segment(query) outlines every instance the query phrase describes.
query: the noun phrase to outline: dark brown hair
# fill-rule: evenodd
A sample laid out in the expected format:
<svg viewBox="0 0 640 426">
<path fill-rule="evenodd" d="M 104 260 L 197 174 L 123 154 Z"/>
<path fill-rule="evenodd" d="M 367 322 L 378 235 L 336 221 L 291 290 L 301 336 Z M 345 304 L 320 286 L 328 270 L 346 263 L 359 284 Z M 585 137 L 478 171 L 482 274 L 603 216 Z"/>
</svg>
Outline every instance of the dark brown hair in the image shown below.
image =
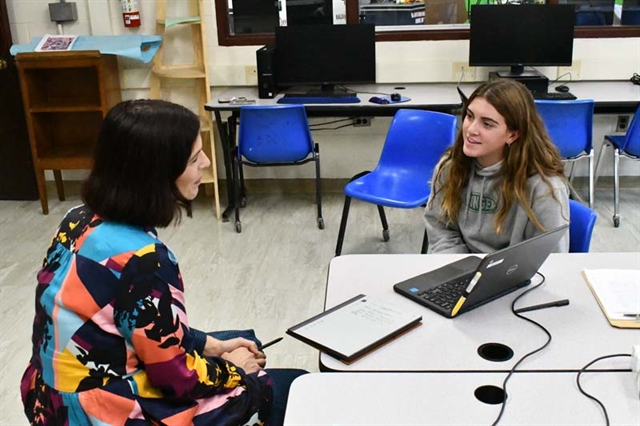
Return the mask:
<svg viewBox="0 0 640 426">
<path fill-rule="evenodd" d="M 200 127 L 199 117 L 185 107 L 161 100 L 133 100 L 119 103 L 109 111 L 103 122 L 96 145 L 93 168 L 82 189 L 82 198 L 87 206 L 104 219 L 145 227 L 165 227 L 174 221 L 180 222 L 182 208 L 191 217 L 191 203 L 181 194 L 176 185 L 176 179 L 184 172 Z"/>
</svg>

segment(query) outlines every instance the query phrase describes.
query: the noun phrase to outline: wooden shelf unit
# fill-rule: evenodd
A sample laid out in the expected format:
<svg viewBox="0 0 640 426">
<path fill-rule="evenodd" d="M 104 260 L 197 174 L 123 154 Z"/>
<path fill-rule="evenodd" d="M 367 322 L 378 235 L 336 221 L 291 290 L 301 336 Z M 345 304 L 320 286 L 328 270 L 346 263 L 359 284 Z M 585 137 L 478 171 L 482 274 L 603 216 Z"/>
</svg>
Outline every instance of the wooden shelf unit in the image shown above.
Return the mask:
<svg viewBox="0 0 640 426">
<path fill-rule="evenodd" d="M 90 169 L 92 165 L 94 148 L 102 121 L 110 108 L 121 100 L 119 73 L 117 59 L 114 55 L 103 55 L 98 51 L 72 51 L 68 52 L 36 52 L 20 53 L 15 56 L 19 72 L 30 144 L 43 215 L 49 212 L 45 181 L 45 170 L 53 170 L 59 199 L 64 200 L 64 192 L 61 170 L 74 169 Z"/>
<path fill-rule="evenodd" d="M 198 107 L 197 113 L 200 118 L 201 126 L 200 130 L 204 151 L 211 161 L 211 167 L 204 172 L 202 183 L 206 184 L 206 191 L 209 196 L 213 192 L 215 214 L 217 218 L 221 218 L 216 158 L 213 120 L 210 112 L 206 111 L 204 106 L 211 101 L 210 85 L 207 69 L 206 40 L 206 32 L 203 18 L 204 12 L 203 0 L 189 0 L 189 16 L 170 19 L 166 17 L 167 0 L 156 0 L 156 33 L 163 36 L 162 44 L 154 58 L 151 79 L 150 98 L 161 99 L 162 79 L 186 79 L 193 80 L 196 86 Z M 164 64 L 164 46 L 172 37 L 172 29 L 191 28 L 191 42 L 193 50 L 193 62 L 188 64 Z"/>
</svg>

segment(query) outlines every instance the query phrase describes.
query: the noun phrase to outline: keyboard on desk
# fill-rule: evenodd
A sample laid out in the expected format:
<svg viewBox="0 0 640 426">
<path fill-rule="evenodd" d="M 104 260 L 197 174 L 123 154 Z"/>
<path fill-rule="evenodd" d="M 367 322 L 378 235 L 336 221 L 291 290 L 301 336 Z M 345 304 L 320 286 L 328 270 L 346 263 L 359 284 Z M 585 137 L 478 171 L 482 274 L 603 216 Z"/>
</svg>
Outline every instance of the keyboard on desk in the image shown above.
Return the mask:
<svg viewBox="0 0 640 426">
<path fill-rule="evenodd" d="M 330 92 L 319 90 L 307 90 L 304 94 L 300 95 L 293 95 L 296 96 L 301 96 L 309 98 L 349 98 L 357 95 L 356 92 L 338 91 L 334 92 Z"/>
<path fill-rule="evenodd" d="M 549 92 L 545 93 L 537 92 L 532 92 L 534 99 L 539 100 L 575 100 L 578 98 L 570 92 Z"/>
<path fill-rule="evenodd" d="M 295 104 L 299 103 L 304 104 L 330 104 L 337 103 L 335 104 L 348 103 L 359 103 L 360 101 L 356 92 L 346 92 L 342 91 L 336 92 L 329 92 L 318 90 L 308 90 L 310 91 L 305 91 L 286 93 L 276 103 L 291 104 Z"/>
</svg>

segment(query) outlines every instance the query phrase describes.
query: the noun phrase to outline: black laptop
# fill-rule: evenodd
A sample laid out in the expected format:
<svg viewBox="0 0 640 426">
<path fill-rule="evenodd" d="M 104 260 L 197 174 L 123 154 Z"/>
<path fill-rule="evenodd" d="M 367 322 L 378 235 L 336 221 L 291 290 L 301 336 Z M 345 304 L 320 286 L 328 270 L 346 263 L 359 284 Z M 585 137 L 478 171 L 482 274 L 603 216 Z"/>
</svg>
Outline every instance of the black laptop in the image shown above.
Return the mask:
<svg viewBox="0 0 640 426">
<path fill-rule="evenodd" d="M 445 266 L 409 279 L 394 285 L 394 291 L 448 318 L 453 318 L 452 311 L 476 274 L 481 274 L 456 315 L 469 311 L 529 284 L 531 279 L 567 231 L 569 225 L 564 225 L 540 235 L 487 255 L 484 259 L 477 256 L 469 256 Z"/>
</svg>

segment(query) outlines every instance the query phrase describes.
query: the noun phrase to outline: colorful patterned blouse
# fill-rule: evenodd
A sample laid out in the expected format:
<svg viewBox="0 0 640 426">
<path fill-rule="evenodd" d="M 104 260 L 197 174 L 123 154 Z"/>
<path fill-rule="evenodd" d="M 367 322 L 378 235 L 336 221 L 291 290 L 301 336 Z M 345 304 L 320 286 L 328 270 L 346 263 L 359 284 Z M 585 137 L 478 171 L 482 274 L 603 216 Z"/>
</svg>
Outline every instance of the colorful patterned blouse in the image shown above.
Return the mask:
<svg viewBox="0 0 640 426">
<path fill-rule="evenodd" d="M 26 414 L 33 425 L 57 425 L 236 425 L 246 423 L 257 412 L 262 419 L 267 418 L 271 395 L 271 382 L 264 371 L 250 375 L 221 358 L 203 358 L 196 334 L 189 326 L 184 301 L 184 286 L 175 255 L 158 239 L 155 231 L 101 220 L 84 205 L 68 211 L 56 233 L 38 276 L 36 307 L 32 339 L 34 353 L 21 382 L 21 392 Z"/>
</svg>

